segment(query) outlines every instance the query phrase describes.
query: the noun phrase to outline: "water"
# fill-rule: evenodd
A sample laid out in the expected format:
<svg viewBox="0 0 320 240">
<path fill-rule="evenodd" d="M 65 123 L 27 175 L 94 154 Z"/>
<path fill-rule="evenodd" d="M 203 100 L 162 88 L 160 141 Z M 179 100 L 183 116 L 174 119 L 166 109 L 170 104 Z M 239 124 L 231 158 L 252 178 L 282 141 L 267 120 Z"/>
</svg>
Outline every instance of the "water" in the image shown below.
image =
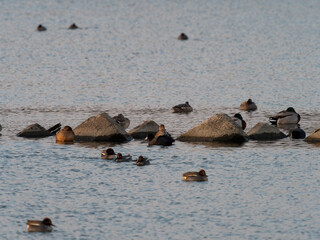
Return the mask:
<svg viewBox="0 0 320 240">
<path fill-rule="evenodd" d="M 50 217 L 56 226 L 55 231 L 45 235 L 49 239 L 291 239 L 320 239 L 319 176 L 319 145 L 288 138 L 273 142 L 248 142 L 240 146 L 176 142 L 172 147 L 149 147 L 139 141 L 115 145 L 104 143 L 76 143 L 72 145 L 57 145 L 53 137 L 36 140 L 18 138 L 14 135 L 28 125 L 37 122 L 48 128 L 58 122 L 75 127 L 89 117 L 105 111 L 112 116 L 122 113 L 131 120 L 130 129 L 148 119 L 165 124 L 168 131 L 175 137 L 217 113 L 237 114 L 241 102 L 251 97 L 259 107 L 254 113 L 241 113 L 246 121 L 248 130 L 261 121 L 266 122 L 269 116 L 292 105 L 301 116 L 301 126 L 308 135 L 318 128 L 320 116 L 318 95 L 319 87 L 319 5 L 318 1 L 196 1 L 35 1 L 1 0 L 0 5 L 0 106 L 2 133 L 0 140 L 0 218 L 2 239 L 38 239 L 43 234 L 29 234 L 26 230 L 26 220 Z M 117 163 L 101 160 L 100 151 L 110 146 L 119 152 L 137 157 L 142 154 L 151 160 L 151 165 L 140 168 L 129 163 Z M 205 168 L 210 181 L 202 183 L 181 181 L 183 172 Z M 188 101 L 196 110 L 188 115 L 171 114 L 171 106 Z M 175 39 L 183 31 L 190 37 L 188 41 L 182 42 Z M 34 31 L 39 23 L 49 28 L 45 33 Z M 66 28 L 74 21 L 80 28 L 71 32 Z"/>
</svg>

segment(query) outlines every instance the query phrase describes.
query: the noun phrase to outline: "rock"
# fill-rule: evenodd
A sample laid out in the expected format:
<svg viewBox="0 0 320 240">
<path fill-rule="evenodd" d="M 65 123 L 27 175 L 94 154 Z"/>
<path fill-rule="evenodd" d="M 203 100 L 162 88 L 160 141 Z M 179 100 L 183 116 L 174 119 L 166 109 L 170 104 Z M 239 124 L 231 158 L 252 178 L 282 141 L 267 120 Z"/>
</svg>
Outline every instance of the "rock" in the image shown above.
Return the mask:
<svg viewBox="0 0 320 240">
<path fill-rule="evenodd" d="M 74 129 L 75 139 L 79 141 L 96 141 L 117 142 L 125 142 L 131 140 L 131 138 L 125 130 L 113 119 L 106 113 L 102 113 L 98 115 L 91 117 L 82 123 Z"/>
<path fill-rule="evenodd" d="M 319 128 L 312 133 L 306 138 L 305 137 L 305 141 L 310 142 L 320 142 L 320 128 Z"/>
<path fill-rule="evenodd" d="M 43 127 L 37 123 L 35 124 L 30 125 L 17 134 L 18 137 L 35 138 L 40 138 L 47 137 L 52 135 L 50 132 Z"/>
<path fill-rule="evenodd" d="M 248 133 L 249 138 L 253 140 L 266 140 L 264 141 L 270 140 L 274 140 L 281 139 L 286 137 L 286 135 L 280 131 L 277 127 L 267 124 L 269 123 L 264 123 L 260 122 L 254 126 Z"/>
<path fill-rule="evenodd" d="M 297 128 L 292 130 L 291 130 L 289 135 L 290 135 L 291 138 L 296 139 L 304 139 L 306 136 L 306 134 L 304 130 L 299 128 Z"/>
<path fill-rule="evenodd" d="M 191 141 L 210 142 L 214 141 L 235 142 L 242 142 L 247 141 L 247 136 L 245 132 L 238 126 L 232 118 L 225 114 L 217 114 L 183 134 L 177 140 L 184 141 Z"/>
<path fill-rule="evenodd" d="M 149 133 L 150 134 L 155 134 L 158 132 L 159 126 L 157 123 L 151 120 L 148 120 L 137 126 L 130 131 L 129 130 L 129 135 L 136 139 L 143 139 L 147 137 Z"/>
</svg>

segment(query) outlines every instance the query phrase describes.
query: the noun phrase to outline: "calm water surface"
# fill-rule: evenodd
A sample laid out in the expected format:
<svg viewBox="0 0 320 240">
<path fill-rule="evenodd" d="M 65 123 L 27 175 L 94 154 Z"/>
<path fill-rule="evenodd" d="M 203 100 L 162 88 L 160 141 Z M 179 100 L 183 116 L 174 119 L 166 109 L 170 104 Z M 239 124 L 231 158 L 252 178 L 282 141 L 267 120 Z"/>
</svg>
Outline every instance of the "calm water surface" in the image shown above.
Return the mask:
<svg viewBox="0 0 320 240">
<path fill-rule="evenodd" d="M 241 146 L 176 142 L 172 147 L 147 147 L 145 143 L 136 140 L 123 144 L 99 143 L 76 143 L 72 145 L 57 145 L 54 137 L 37 140 L 16 138 L 15 134 L 34 122 L 49 127 L 57 122 L 75 127 L 89 117 L 105 111 L 113 116 L 121 112 L 131 120 L 129 130 L 148 119 L 165 124 L 168 131 L 175 137 L 217 113 L 236 114 L 242 101 L 252 98 L 258 105 L 258 111 L 242 114 L 248 125 L 247 131 L 260 121 L 266 122 L 269 116 L 292 105 L 302 117 L 301 126 L 308 135 L 320 126 L 319 98 L 320 82 L 319 45 L 320 5 L 318 1 L 140 1 L 60 1 L 42 1 L 0 0 L 0 123 L 3 127 L 0 143 L 0 231 L 1 239 L 43 239 L 43 234 L 31 234 L 26 231 L 26 220 L 50 217 L 56 226 L 53 232 L 45 235 L 46 239 L 320 239 L 320 182 L 319 145 L 288 139 L 271 142 L 247 142 Z M 119 152 L 137 157 L 142 154 L 151 160 L 151 165 L 140 168 L 130 163 L 115 163 L 100 159 L 100 151 L 110 146 Z M 181 175 L 187 171 L 195 171 L 204 168 L 209 176 L 209 182 L 183 182 Z M 188 115 L 171 114 L 171 106 L 188 101 L 196 110 Z M 183 31 L 190 37 L 188 41 L 182 42 L 175 39 Z M 66 29 L 73 21 L 82 29 L 71 31 Z M 34 31 L 39 23 L 49 28 L 46 32 Z"/>
</svg>

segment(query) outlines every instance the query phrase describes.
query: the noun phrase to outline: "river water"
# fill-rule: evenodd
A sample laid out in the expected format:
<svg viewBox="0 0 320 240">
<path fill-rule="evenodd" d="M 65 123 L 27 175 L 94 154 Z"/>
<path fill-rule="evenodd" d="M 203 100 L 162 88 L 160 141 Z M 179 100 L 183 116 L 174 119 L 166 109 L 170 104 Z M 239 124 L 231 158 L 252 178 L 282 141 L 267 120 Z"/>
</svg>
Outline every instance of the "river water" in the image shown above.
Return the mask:
<svg viewBox="0 0 320 240">
<path fill-rule="evenodd" d="M 112 116 L 122 113 L 132 121 L 128 130 L 148 119 L 165 124 L 168 131 L 176 137 L 217 113 L 236 114 L 241 102 L 251 97 L 259 109 L 253 113 L 240 112 L 247 123 L 247 132 L 258 122 L 268 122 L 268 116 L 292 106 L 301 116 L 300 126 L 308 135 L 320 126 L 319 96 L 320 84 L 319 44 L 320 6 L 319 1 L 249 1 L 208 1 L 149 1 L 81 0 L 77 1 L 49 0 L 0 0 L 0 123 L 3 128 L 0 140 L 0 239 L 43 239 L 43 234 L 26 232 L 26 220 L 50 217 L 55 225 L 54 231 L 45 235 L 46 239 L 320 239 L 320 182 L 319 145 L 288 138 L 279 141 L 263 142 L 250 141 L 242 145 L 197 144 L 176 141 L 171 147 L 147 147 L 145 143 L 135 140 L 122 144 L 100 143 L 76 143 L 72 145 L 57 145 L 54 137 L 35 140 L 18 138 L 14 135 L 33 122 L 49 127 L 59 122 L 74 128 L 89 117 L 106 111 Z M 130 163 L 116 163 L 100 159 L 100 152 L 107 147 L 113 147 L 115 151 L 130 154 L 135 158 L 142 154 L 150 159 L 151 165 L 140 168 Z M 197 171 L 201 168 L 206 169 L 209 182 L 183 182 L 181 175 L 187 171 Z M 188 101 L 196 109 L 186 116 L 171 113 L 171 106 Z M 190 37 L 188 41 L 178 41 L 177 37 L 182 31 Z M 47 32 L 35 31 L 38 24 L 46 26 Z M 82 29 L 76 30 L 66 29 L 74 22 Z"/>
</svg>

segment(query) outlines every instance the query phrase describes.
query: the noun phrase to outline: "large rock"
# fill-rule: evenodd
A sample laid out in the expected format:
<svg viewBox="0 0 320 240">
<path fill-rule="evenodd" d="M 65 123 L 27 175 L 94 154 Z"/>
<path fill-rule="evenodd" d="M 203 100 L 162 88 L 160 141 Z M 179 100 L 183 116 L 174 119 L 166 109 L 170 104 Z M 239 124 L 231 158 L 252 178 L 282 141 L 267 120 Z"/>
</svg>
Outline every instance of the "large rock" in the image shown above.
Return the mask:
<svg viewBox="0 0 320 240">
<path fill-rule="evenodd" d="M 210 142 L 214 141 L 235 142 L 243 142 L 247 140 L 247 136 L 245 132 L 238 126 L 232 118 L 225 114 L 217 114 L 183 134 L 177 140 L 184 141 L 191 141 Z"/>
<path fill-rule="evenodd" d="M 264 123 L 260 122 L 257 124 L 247 133 L 250 139 L 257 140 L 274 140 L 281 139 L 286 137 L 287 136 L 278 129 L 278 128 L 267 123 Z"/>
<path fill-rule="evenodd" d="M 74 129 L 75 139 L 79 141 L 96 141 L 117 142 L 125 142 L 130 140 L 131 138 L 125 130 L 113 119 L 106 113 L 102 113 L 98 115 L 91 117 L 82 123 Z"/>
<path fill-rule="evenodd" d="M 30 125 L 17 134 L 18 137 L 35 138 L 41 138 L 50 136 L 55 135 L 56 132 L 60 130 L 61 126 L 61 124 L 59 123 L 48 129 L 48 130 L 43 127 L 37 123 L 35 124 Z"/>
<path fill-rule="evenodd" d="M 158 132 L 159 126 L 157 123 L 151 120 L 148 120 L 137 126 L 130 131 L 129 130 L 129 135 L 133 137 L 134 138 L 139 139 L 143 139 L 147 137 L 149 133 L 150 134 L 155 134 Z"/>
<path fill-rule="evenodd" d="M 312 133 L 306 138 L 305 137 L 305 141 L 310 142 L 320 142 L 320 128 L 319 128 Z"/>
</svg>

